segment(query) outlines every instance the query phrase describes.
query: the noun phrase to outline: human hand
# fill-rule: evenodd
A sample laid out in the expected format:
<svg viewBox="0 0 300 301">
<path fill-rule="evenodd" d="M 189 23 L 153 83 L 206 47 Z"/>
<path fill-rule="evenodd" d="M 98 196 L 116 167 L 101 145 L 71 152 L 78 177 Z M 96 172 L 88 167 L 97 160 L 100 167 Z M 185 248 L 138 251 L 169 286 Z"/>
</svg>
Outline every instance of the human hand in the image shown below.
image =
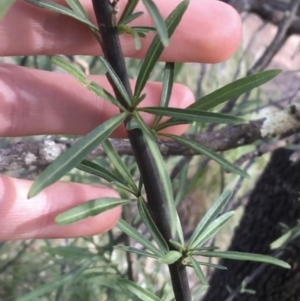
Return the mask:
<svg viewBox="0 0 300 301">
<path fill-rule="evenodd" d="M 5 137 L 53 134 L 85 134 L 107 119 L 118 113 L 118 109 L 92 94 L 69 75 L 4 64 L 0 66 L 0 136 Z M 72 183 L 59 182 L 51 186 L 32 199 L 27 200 L 27 193 L 32 183 L 26 180 L 16 179 L 0 175 L 0 240 L 36 238 L 56 238 L 86 236 L 105 232 L 114 226 L 120 216 L 121 208 L 117 208 L 75 224 L 62 227 L 55 224 L 54 219 L 56 215 L 91 199 L 105 197 L 116 197 L 117 193 L 110 188 Z M 72 54 L 99 55 L 100 50 L 92 35 L 85 26 L 70 18 L 37 8 L 20 0 L 17 0 L 0 24 L 0 56 Z M 242 31 L 240 18 L 233 8 L 222 2 L 207 0 L 191 0 L 187 11 L 172 38 L 170 46 L 164 51 L 161 57 L 162 61 L 215 63 L 227 59 L 236 49 L 240 41 Z M 171 107 L 184 108 L 194 101 L 192 92 L 184 86 L 175 83 L 170 102 Z M 126 57 L 143 58 L 151 41 L 150 36 L 142 40 L 142 49 L 136 52 L 131 36 L 121 35 L 121 44 Z M 142 106 L 157 106 L 160 98 L 161 83 L 148 83 L 143 92 L 147 95 Z M 166 17 L 180 0 L 156 1 L 163 16 Z M 92 76 L 101 86 L 112 92 L 111 87 L 104 76 Z M 147 12 L 135 21 L 135 25 L 152 25 Z M 172 133 L 179 135 L 184 132 L 186 126 L 177 126 L 168 130 Z M 85 8 L 92 16 L 92 5 L 90 0 L 81 0 Z M 114 133 L 114 137 L 124 137 L 126 132 L 123 126 Z M 144 120 L 150 125 L 153 120 L 153 116 L 147 115 Z M 119 7 L 121 12 L 125 1 L 120 1 Z M 141 3 L 139 10 L 144 10 Z"/>
</svg>

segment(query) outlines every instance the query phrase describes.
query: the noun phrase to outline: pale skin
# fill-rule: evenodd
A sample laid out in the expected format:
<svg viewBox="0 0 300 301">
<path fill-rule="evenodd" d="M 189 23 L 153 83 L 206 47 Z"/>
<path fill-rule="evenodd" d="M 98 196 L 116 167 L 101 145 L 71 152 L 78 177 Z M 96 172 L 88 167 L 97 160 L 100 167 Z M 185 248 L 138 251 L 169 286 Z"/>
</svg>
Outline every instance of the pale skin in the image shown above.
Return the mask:
<svg viewBox="0 0 300 301">
<path fill-rule="evenodd" d="M 105 120 L 118 113 L 117 109 L 89 92 L 68 75 L 60 74 L 3 64 L 0 68 L 0 137 L 7 137 L 49 134 L 85 134 Z M 32 182 L 0 175 L 0 241 L 33 238 L 57 238 L 87 236 L 102 233 L 112 228 L 120 217 L 121 208 L 117 208 L 100 215 L 72 225 L 61 227 L 54 223 L 54 219 L 57 214 L 91 199 L 105 197 L 119 197 L 115 191 L 107 187 L 61 182 L 52 185 L 32 199 L 27 200 L 27 194 Z M 16 0 L 15 4 L 0 23 L 0 56 L 55 54 L 77 54 L 100 55 L 101 51 L 90 33 L 84 26 L 69 18 L 36 8 L 20 0 Z M 161 55 L 161 61 L 216 63 L 225 60 L 233 54 L 240 43 L 242 30 L 240 17 L 233 8 L 221 2 L 213 0 L 191 0 L 189 7 L 182 21 L 172 37 L 170 46 Z M 172 107 L 184 108 L 195 100 L 189 88 L 175 83 L 170 103 Z M 121 37 L 123 51 L 126 57 L 143 58 L 152 37 L 150 36 L 142 41 L 142 49 L 136 52 L 132 39 L 125 35 Z M 142 106 L 158 106 L 161 87 L 160 83 L 148 83 L 144 91 L 147 95 Z M 180 0 L 155 1 L 165 18 Z M 146 12 L 134 25 L 152 25 L 149 17 Z M 105 77 L 93 76 L 100 85 L 112 91 Z M 181 135 L 187 128 L 183 126 L 178 126 L 167 130 L 174 134 Z M 126 133 L 122 126 L 113 133 L 113 137 L 125 137 Z M 82 0 L 84 6 L 92 16 L 91 0 Z M 149 115 L 144 117 L 147 123 L 151 124 L 153 117 Z M 122 0 L 118 4 L 121 12 L 126 1 Z M 141 3 L 138 10 L 144 10 Z M 131 81 L 133 88 L 135 82 Z"/>
</svg>

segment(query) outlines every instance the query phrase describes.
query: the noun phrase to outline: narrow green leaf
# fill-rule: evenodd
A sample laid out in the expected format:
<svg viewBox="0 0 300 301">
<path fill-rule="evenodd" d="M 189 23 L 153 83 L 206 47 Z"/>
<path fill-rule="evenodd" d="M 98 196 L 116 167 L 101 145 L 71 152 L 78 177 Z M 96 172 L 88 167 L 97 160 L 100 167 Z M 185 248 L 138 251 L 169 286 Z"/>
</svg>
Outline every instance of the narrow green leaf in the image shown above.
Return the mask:
<svg viewBox="0 0 300 301">
<path fill-rule="evenodd" d="M 208 110 L 215 107 L 220 104 L 221 104 L 230 99 L 238 97 L 243 94 L 269 81 L 278 75 L 282 70 L 268 70 L 264 71 L 251 75 L 245 77 L 237 80 L 209 94 L 201 98 L 187 108 L 192 109 Z"/>
<path fill-rule="evenodd" d="M 9 9 L 13 4 L 15 0 L 1 0 L 0 5 L 0 21 L 3 18 Z"/>
<path fill-rule="evenodd" d="M 88 173 L 102 178 L 109 182 L 119 182 L 120 180 L 119 178 L 105 168 L 98 164 L 94 162 L 87 160 L 83 160 L 76 168 L 80 170 Z"/>
<path fill-rule="evenodd" d="M 183 144 L 200 153 L 210 158 L 222 166 L 224 169 L 232 172 L 246 178 L 249 178 L 249 175 L 244 171 L 227 160 L 220 155 L 201 145 L 195 142 L 190 140 L 183 137 L 176 136 L 167 134 L 163 134 L 163 135 L 171 138 Z"/>
<path fill-rule="evenodd" d="M 181 120 L 170 118 L 172 119 L 167 120 L 166 122 L 160 123 L 154 126 L 153 127 L 152 129 L 157 132 L 169 127 L 177 125 L 188 124 L 192 123 L 191 121 Z"/>
<path fill-rule="evenodd" d="M 109 63 L 104 57 L 100 56 L 99 58 L 106 68 L 107 71 L 110 77 L 114 83 L 119 92 L 122 96 L 124 100 L 125 100 L 129 107 L 131 107 L 131 99 L 124 86 L 122 82 L 112 67 Z"/>
<path fill-rule="evenodd" d="M 163 87 L 160 100 L 160 107 L 168 107 L 172 90 L 174 79 L 174 73 L 175 63 L 173 62 L 167 62 L 165 65 L 164 72 L 163 83 Z"/>
<path fill-rule="evenodd" d="M 142 111 L 152 114 L 163 116 L 168 116 L 184 121 L 183 123 L 186 123 L 186 121 L 193 122 L 214 123 L 227 124 L 237 124 L 245 122 L 244 118 L 233 116 L 231 115 L 204 111 L 193 109 L 192 110 L 188 109 L 167 108 L 157 107 L 144 107 L 137 110 Z"/>
<path fill-rule="evenodd" d="M 140 34 L 144 33 L 145 34 L 151 32 L 156 32 L 156 28 L 155 27 L 147 26 L 132 26 L 131 28 L 135 31 L 139 33 Z"/>
<path fill-rule="evenodd" d="M 195 239 L 193 243 L 195 247 L 195 248 L 199 248 L 201 246 L 212 237 L 235 215 L 235 212 L 228 212 L 220 216 L 210 223 L 204 231 Z"/>
<path fill-rule="evenodd" d="M 56 65 L 71 75 L 90 90 L 91 92 L 109 102 L 117 106 L 122 110 L 125 111 L 124 107 L 118 102 L 118 100 L 107 91 L 101 87 L 96 83 L 92 81 L 89 81 L 86 76 L 80 69 L 69 62 L 58 56 L 51 56 L 51 61 Z"/>
<path fill-rule="evenodd" d="M 77 13 L 77 14 L 82 16 L 82 17 L 87 19 L 90 20 L 88 16 L 88 15 L 79 1 L 80 0 L 65 0 L 72 10 Z"/>
<path fill-rule="evenodd" d="M 71 75 L 81 83 L 86 86 L 88 86 L 89 82 L 86 77 L 85 73 L 82 71 L 76 66 L 65 60 L 61 57 L 57 56 L 51 56 L 51 59 L 52 63 L 53 63 L 59 67 L 64 70 Z"/>
<path fill-rule="evenodd" d="M 133 31 L 134 42 L 135 48 L 136 50 L 140 50 L 141 49 L 141 45 L 140 36 L 138 32 L 137 31 Z"/>
<path fill-rule="evenodd" d="M 183 244 L 184 246 L 184 236 L 182 227 L 180 219 L 178 214 L 176 211 L 176 225 L 177 235 L 179 240 L 182 246 Z"/>
<path fill-rule="evenodd" d="M 290 229 L 276 240 L 272 243 L 271 242 L 270 248 L 273 249 L 279 248 L 283 246 L 290 241 L 294 239 L 300 235 L 300 220 L 298 220 L 297 223 L 297 225 Z"/>
<path fill-rule="evenodd" d="M 182 257 L 182 253 L 174 250 L 172 250 L 162 256 L 158 259 L 158 262 L 170 265 L 176 262 Z"/>
<path fill-rule="evenodd" d="M 174 240 L 171 239 L 169 240 L 170 244 L 171 244 L 178 250 L 182 252 L 184 249 L 184 245 Z"/>
<path fill-rule="evenodd" d="M 207 262 L 205 262 L 197 261 L 198 265 L 203 266 L 212 267 L 210 268 L 215 268 L 223 270 L 227 270 L 227 267 L 223 266 L 224 265 L 215 264 Z"/>
<path fill-rule="evenodd" d="M 162 43 L 158 34 L 157 34 L 149 47 L 143 63 L 142 64 L 137 80 L 134 94 L 137 98 L 141 93 L 152 71 L 162 52 L 164 48 Z M 165 22 L 169 37 L 171 37 L 175 29 L 179 23 L 184 13 L 188 6 L 189 2 L 188 0 L 185 0 L 180 2 L 178 6 L 174 9 Z"/>
<path fill-rule="evenodd" d="M 188 253 L 194 255 L 194 256 L 197 255 L 201 255 L 203 251 L 214 251 L 219 249 L 219 247 L 213 246 L 210 246 L 206 247 L 202 247 L 194 249 L 188 250 Z"/>
<path fill-rule="evenodd" d="M 28 194 L 28 198 L 34 197 L 36 195 L 48 186 L 54 183 L 58 180 L 73 168 L 77 166 L 85 157 L 113 132 L 118 126 L 120 126 L 127 116 L 127 113 L 123 113 L 113 117 L 100 125 L 78 141 L 69 149 L 64 153 L 57 158 L 51 165 L 47 167 L 37 179 L 31 187 Z"/>
<path fill-rule="evenodd" d="M 137 242 L 141 244 L 143 246 L 148 250 L 153 253 L 159 257 L 164 253 L 155 246 L 147 239 L 134 228 L 124 220 L 122 219 L 120 219 L 117 224 L 117 227 L 126 234 Z"/>
<path fill-rule="evenodd" d="M 128 0 L 122 15 L 119 21 L 119 25 L 120 24 L 124 23 L 124 19 L 125 21 L 127 17 L 128 18 L 131 14 L 132 15 L 139 1 L 140 0 Z"/>
<path fill-rule="evenodd" d="M 160 249 L 165 253 L 169 251 L 169 248 L 167 243 L 161 234 L 153 220 L 149 212 L 143 199 L 139 197 L 138 204 L 138 209 L 142 219 L 147 228 Z"/>
<path fill-rule="evenodd" d="M 149 252 L 144 251 L 131 247 L 119 245 L 115 246 L 114 245 L 114 250 L 115 249 L 127 252 L 134 253 L 138 255 L 156 259 L 160 258 L 156 255 Z"/>
<path fill-rule="evenodd" d="M 136 196 L 138 195 L 136 190 L 132 190 L 134 189 L 132 188 L 127 184 L 124 184 L 118 181 L 119 182 L 114 182 L 116 181 L 112 182 L 111 183 L 111 184 L 116 186 L 116 187 L 124 190 Z"/>
<path fill-rule="evenodd" d="M 153 1 L 151 0 L 142 0 L 145 6 L 155 25 L 157 32 L 164 47 L 168 46 L 169 44 L 169 37 L 166 25 L 163 18 L 160 13 L 157 7 Z"/>
<path fill-rule="evenodd" d="M 169 217 L 169 221 L 170 223 L 172 236 L 175 237 L 175 234 L 178 233 L 179 229 L 177 229 L 177 213 L 173 195 L 172 185 L 166 165 L 158 147 L 157 143 L 147 135 L 144 136 L 145 141 L 152 155 L 154 161 L 152 163 L 155 168 L 157 172 L 156 175 L 161 184 L 162 192 L 166 201 L 167 210 Z"/>
<path fill-rule="evenodd" d="M 137 111 L 134 111 L 133 115 L 138 125 L 138 129 L 139 127 L 144 133 L 145 134 L 149 136 L 149 137 L 155 141 L 159 140 L 158 139 L 155 132 L 146 125 L 146 124 L 140 115 Z"/>
<path fill-rule="evenodd" d="M 120 156 L 114 148 L 108 139 L 104 140 L 101 144 L 108 157 L 112 163 L 118 173 L 121 177 L 122 178 L 122 182 L 126 183 L 131 187 L 133 191 L 138 192 L 138 189 L 131 174 Z"/>
<path fill-rule="evenodd" d="M 89 91 L 109 102 L 117 106 L 122 110 L 120 111 L 125 111 L 125 109 L 122 104 L 120 104 L 118 100 L 111 94 L 106 90 L 100 86 L 96 82 L 90 81 L 87 87 Z"/>
<path fill-rule="evenodd" d="M 119 25 L 122 24 L 127 24 L 131 22 L 139 17 L 145 13 L 141 11 L 138 12 L 132 13 L 133 14 L 129 15 L 123 19 L 121 21 L 120 19 Z"/>
<path fill-rule="evenodd" d="M 77 20 L 87 25 L 93 29 L 98 31 L 98 28 L 86 17 L 84 17 L 76 11 L 74 11 L 64 6 L 59 4 L 52 1 L 46 0 L 40 1 L 42 0 L 25 0 L 25 1 L 38 7 L 46 9 L 68 16 Z"/>
<path fill-rule="evenodd" d="M 162 300 L 149 291 L 143 288 L 134 282 L 131 281 L 123 278 L 119 278 L 121 279 L 118 279 L 118 283 L 127 289 L 136 296 L 140 299 L 144 301 L 162 301 Z"/>
<path fill-rule="evenodd" d="M 189 168 L 189 163 L 185 164 L 180 173 L 179 181 L 176 195 L 175 199 L 175 203 L 178 207 L 178 205 L 183 199 L 187 193 L 187 180 Z"/>
<path fill-rule="evenodd" d="M 213 257 L 227 259 L 246 261 L 251 261 L 265 263 L 274 265 L 289 269 L 290 269 L 290 265 L 287 263 L 279 259 L 270 256 L 258 254 L 247 253 L 231 251 L 225 251 L 223 252 L 219 251 L 215 251 L 211 252 L 209 251 L 205 251 L 198 255 L 200 255 L 206 257 Z"/>
<path fill-rule="evenodd" d="M 203 284 L 207 285 L 208 283 L 205 275 L 201 268 L 201 267 L 198 263 L 192 256 L 188 256 L 188 258 L 191 263 L 191 264 L 195 271 L 197 276 L 201 282 Z"/>
<path fill-rule="evenodd" d="M 78 221 L 94 216 L 99 215 L 99 214 L 119 206 L 124 205 L 132 201 L 133 200 L 125 200 L 117 198 L 111 198 L 107 197 L 109 198 L 104 198 L 91 200 L 73 208 L 62 213 L 56 216 L 55 221 L 58 225 L 66 225 L 78 222 Z"/>
<path fill-rule="evenodd" d="M 232 191 L 230 190 L 224 190 L 223 192 L 214 203 L 201 220 L 194 231 L 190 239 L 190 241 L 188 249 L 195 249 L 196 247 L 195 242 L 211 223 L 214 219 L 215 220 L 220 213 L 224 207 L 228 202 L 232 196 Z"/>
<path fill-rule="evenodd" d="M 281 247 L 290 239 L 292 235 L 292 231 L 290 229 L 289 231 L 284 234 L 285 235 L 280 236 L 280 237 L 270 244 L 270 248 L 271 250 L 276 249 Z"/>
<path fill-rule="evenodd" d="M 174 78 L 174 73 L 175 63 L 171 62 L 167 62 L 165 65 L 164 70 L 163 85 L 160 100 L 160 107 L 168 107 L 173 86 Z M 161 119 L 161 116 L 156 116 L 155 120 L 154 121 L 153 126 L 154 128 L 156 124 L 158 124 Z"/>
</svg>

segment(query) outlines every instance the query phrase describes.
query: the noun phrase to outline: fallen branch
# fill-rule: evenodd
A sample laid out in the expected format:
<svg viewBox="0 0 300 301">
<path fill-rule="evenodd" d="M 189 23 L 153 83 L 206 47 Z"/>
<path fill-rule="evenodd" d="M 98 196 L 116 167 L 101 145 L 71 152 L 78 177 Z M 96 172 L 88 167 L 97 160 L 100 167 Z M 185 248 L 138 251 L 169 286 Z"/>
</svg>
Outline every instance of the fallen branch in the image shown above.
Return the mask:
<svg viewBox="0 0 300 301">
<path fill-rule="evenodd" d="M 0 149 L 0 172 L 4 172 L 30 168 L 35 167 L 41 168 L 47 166 L 52 162 L 62 153 L 75 143 L 78 139 L 57 138 L 50 136 L 41 140 L 29 141 L 7 144 L 4 148 Z M 236 148 L 241 146 L 248 145 L 262 138 L 260 133 L 261 127 L 263 123 L 263 119 L 259 119 L 245 124 L 234 126 L 229 126 L 210 132 L 200 133 L 194 136 L 189 136 L 197 142 L 214 151 L 224 151 Z M 165 140 L 158 142 L 162 154 L 166 156 L 187 155 L 196 155 L 200 154 L 175 141 Z M 120 155 L 133 155 L 129 141 L 125 139 L 110 139 L 113 145 Z M 99 146 L 87 157 L 92 160 L 99 156 L 106 155 L 101 146 Z"/>
</svg>

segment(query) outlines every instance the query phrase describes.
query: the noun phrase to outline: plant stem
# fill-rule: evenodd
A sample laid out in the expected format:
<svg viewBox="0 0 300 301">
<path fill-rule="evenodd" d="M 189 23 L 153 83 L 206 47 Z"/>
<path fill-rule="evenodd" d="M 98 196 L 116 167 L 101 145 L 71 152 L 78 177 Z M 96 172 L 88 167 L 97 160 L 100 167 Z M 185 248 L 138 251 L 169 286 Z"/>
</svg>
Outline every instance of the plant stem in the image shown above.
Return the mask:
<svg viewBox="0 0 300 301">
<path fill-rule="evenodd" d="M 169 245 L 170 249 L 175 249 L 168 243 L 171 238 L 171 233 L 168 220 L 164 197 L 155 164 L 151 164 L 155 161 L 145 142 L 142 131 L 138 129 L 128 131 L 129 139 L 143 180 L 147 196 L 147 200 L 151 215 L 161 233 Z M 102 41 L 102 48 L 105 57 L 121 80 L 131 99 L 133 96 L 128 77 L 117 30 L 114 23 L 115 15 L 114 8 L 109 0 L 93 0 L 94 9 L 97 20 Z M 191 297 L 189 285 L 186 271 L 186 267 L 182 265 L 180 261 L 168 266 L 169 267 L 174 293 L 176 301 L 190 301 Z M 125 108 L 129 109 L 127 104 L 108 75 L 108 78 L 114 90 L 116 97 Z"/>
</svg>

